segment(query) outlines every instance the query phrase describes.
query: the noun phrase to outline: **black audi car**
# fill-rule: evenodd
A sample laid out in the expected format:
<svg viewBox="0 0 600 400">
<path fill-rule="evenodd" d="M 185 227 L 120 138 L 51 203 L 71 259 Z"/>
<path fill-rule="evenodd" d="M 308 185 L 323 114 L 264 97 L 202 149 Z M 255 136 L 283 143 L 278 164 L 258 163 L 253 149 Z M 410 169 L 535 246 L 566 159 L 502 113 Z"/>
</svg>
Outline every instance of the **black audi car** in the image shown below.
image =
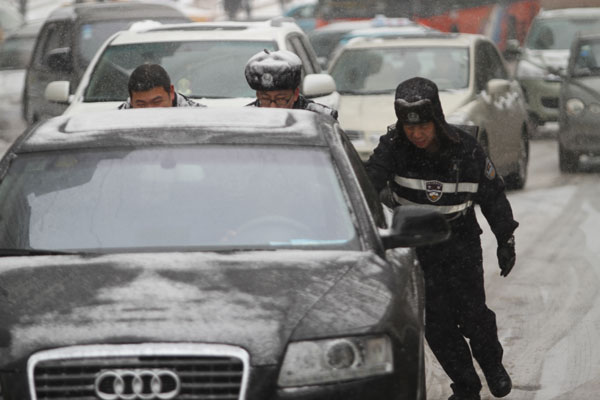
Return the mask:
<svg viewBox="0 0 600 400">
<path fill-rule="evenodd" d="M 572 43 L 568 65 L 567 69 L 562 78 L 559 100 L 559 129 L 558 133 L 560 170 L 564 172 L 575 172 L 580 168 L 580 156 L 600 156 L 600 133 L 598 129 L 600 122 L 600 35 L 584 35 L 576 38 Z"/>
<path fill-rule="evenodd" d="M 228 399 L 235 400 L 300 399 L 425 399 L 422 277 L 410 246 L 443 240 L 450 232 L 441 215 L 404 207 L 387 217 L 365 174 L 360 159 L 335 120 L 303 110 L 170 108 L 118 111 L 50 119 L 23 134 L 8 151 L 0 163 L 0 381 L 3 399 L 91 399 L 114 400 L 145 399 Z"/>
</svg>

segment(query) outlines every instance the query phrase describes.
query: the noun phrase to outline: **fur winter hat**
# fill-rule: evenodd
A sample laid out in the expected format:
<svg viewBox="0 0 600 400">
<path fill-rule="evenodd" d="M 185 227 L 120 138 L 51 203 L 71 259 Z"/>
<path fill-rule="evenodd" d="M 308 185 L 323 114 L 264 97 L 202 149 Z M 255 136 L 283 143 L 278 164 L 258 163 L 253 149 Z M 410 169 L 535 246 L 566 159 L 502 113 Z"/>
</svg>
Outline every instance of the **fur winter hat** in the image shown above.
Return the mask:
<svg viewBox="0 0 600 400">
<path fill-rule="evenodd" d="M 299 57 L 290 51 L 282 50 L 270 52 L 266 49 L 250 58 L 245 67 L 245 77 L 250 87 L 255 90 L 260 91 L 295 89 L 300 86 L 301 79 L 302 63 Z"/>
<path fill-rule="evenodd" d="M 455 142 L 458 141 L 458 136 L 450 127 L 445 119 L 440 100 L 437 86 L 433 81 L 420 77 L 415 77 L 402 82 L 397 86 L 394 103 L 395 111 L 398 121 L 398 125 L 411 124 L 419 124 L 429 122 L 434 122 L 441 132 L 449 139 Z"/>
</svg>

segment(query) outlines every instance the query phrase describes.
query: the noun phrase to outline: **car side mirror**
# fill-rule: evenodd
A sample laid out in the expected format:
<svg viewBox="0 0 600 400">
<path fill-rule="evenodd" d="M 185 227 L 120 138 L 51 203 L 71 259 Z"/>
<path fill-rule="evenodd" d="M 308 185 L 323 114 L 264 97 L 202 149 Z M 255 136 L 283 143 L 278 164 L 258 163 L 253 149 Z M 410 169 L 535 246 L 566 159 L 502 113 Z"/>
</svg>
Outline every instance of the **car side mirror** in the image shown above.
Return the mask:
<svg viewBox="0 0 600 400">
<path fill-rule="evenodd" d="M 329 95 L 336 91 L 336 85 L 334 80 L 331 75 L 324 73 L 319 74 L 307 74 L 304 78 L 302 85 L 302 92 L 305 97 L 310 98 L 325 96 Z"/>
<path fill-rule="evenodd" d="M 507 93 L 510 89 L 510 83 L 508 80 L 500 79 L 492 79 L 487 82 L 486 87 L 486 91 L 489 95 L 494 96 L 501 95 Z"/>
<path fill-rule="evenodd" d="M 49 83 L 46 87 L 44 94 L 45 99 L 51 102 L 64 103 L 68 103 L 70 95 L 69 93 L 70 89 L 70 81 L 54 81 Z"/>
<path fill-rule="evenodd" d="M 72 53 L 70 48 L 64 47 L 66 48 L 57 48 L 52 50 L 46 55 L 45 60 L 45 64 L 52 70 L 58 72 L 71 72 L 73 69 Z"/>
<path fill-rule="evenodd" d="M 415 206 L 401 206 L 395 208 L 393 213 L 391 227 L 386 235 L 382 235 L 382 239 L 385 249 L 390 249 L 398 247 L 412 247 L 433 244 L 445 241 L 450 237 L 451 229 L 445 217 L 439 212 L 428 210 Z"/>
</svg>

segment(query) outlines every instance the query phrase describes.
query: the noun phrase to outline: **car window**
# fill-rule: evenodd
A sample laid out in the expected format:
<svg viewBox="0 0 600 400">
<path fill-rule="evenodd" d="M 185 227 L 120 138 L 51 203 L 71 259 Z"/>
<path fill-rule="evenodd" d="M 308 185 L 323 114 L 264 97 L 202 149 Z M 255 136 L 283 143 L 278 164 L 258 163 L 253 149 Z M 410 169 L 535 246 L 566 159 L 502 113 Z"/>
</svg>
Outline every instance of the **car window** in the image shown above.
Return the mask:
<svg viewBox="0 0 600 400">
<path fill-rule="evenodd" d="M 287 44 L 291 51 L 298 55 L 302 61 L 302 74 L 303 78 L 306 74 L 314 73 L 315 72 L 310 60 L 309 56 L 300 39 L 297 35 L 290 35 L 287 39 Z"/>
<path fill-rule="evenodd" d="M 34 63 L 40 65 L 44 63 L 45 58 L 50 51 L 60 48 L 71 47 L 71 44 L 69 36 L 70 31 L 65 23 L 50 23 L 44 27 L 39 37 L 41 41 L 38 48 L 36 48 L 36 53 Z"/>
<path fill-rule="evenodd" d="M 384 48 L 358 49 L 350 49 L 343 51 L 330 68 L 330 73 L 335 80 L 338 92 L 343 93 L 361 94 L 394 93 L 397 83 L 418 75 L 432 80 L 438 85 L 440 91 L 462 89 L 468 87 L 469 77 L 469 62 L 468 49 L 464 47 L 388 47 Z"/>
<path fill-rule="evenodd" d="M 500 55 L 497 50 L 493 44 L 484 42 L 482 45 L 483 51 L 487 52 L 486 58 L 489 64 L 487 67 L 490 72 L 490 79 L 508 79 L 508 74 L 505 68 L 504 63 Z"/>
<path fill-rule="evenodd" d="M 531 26 L 525 42 L 525 47 L 536 50 L 548 50 L 569 49 L 572 42 L 576 35 L 580 35 L 594 33 L 600 33 L 600 20 L 597 18 L 572 18 L 564 17 L 562 18 L 545 18 L 535 19 Z"/>
<path fill-rule="evenodd" d="M 492 79 L 507 79 L 508 75 L 501 59 L 495 48 L 491 43 L 483 42 L 479 42 L 476 47 L 475 54 L 475 66 L 476 74 L 475 78 L 477 91 L 485 90 L 487 82 Z"/>
<path fill-rule="evenodd" d="M 147 62 L 160 64 L 167 70 L 177 91 L 185 95 L 196 98 L 221 98 L 256 97 L 244 78 L 244 68 L 249 58 L 264 49 L 277 50 L 277 43 L 266 41 L 192 41 L 188 42 L 172 42 L 140 43 L 107 47 L 95 66 L 84 95 L 84 102 L 113 101 L 124 101 L 128 98 L 127 85 L 130 73 L 138 66 Z"/>
<path fill-rule="evenodd" d="M 87 150 L 19 155 L 0 186 L 0 202 L 5 206 L 0 224 L 0 248 L 38 248 L 60 250 L 133 251 L 137 249 L 164 248 L 236 248 L 243 246 L 269 248 L 310 246 L 320 248 L 359 248 L 349 206 L 343 193 L 329 151 L 320 148 L 205 145 L 207 146 L 150 148 L 114 150 Z"/>
<path fill-rule="evenodd" d="M 113 34 L 121 30 L 126 30 L 137 21 L 127 20 L 117 20 L 91 22 L 80 25 L 77 32 L 79 40 L 78 51 L 78 56 L 80 61 L 83 66 L 87 66 L 97 51 L 105 41 Z M 190 21 L 182 18 L 152 18 L 160 23 L 185 23 Z"/>
<path fill-rule="evenodd" d="M 29 63 L 32 51 L 35 41 L 35 37 L 9 37 L 0 45 L 0 69 L 26 69 Z"/>
<path fill-rule="evenodd" d="M 355 148 L 345 133 L 337 125 L 336 128 L 337 132 L 341 139 L 345 151 L 348 156 L 357 179 L 367 202 L 369 208 L 377 226 L 381 228 L 386 228 L 386 222 L 379 196 L 372 184 L 367 174 L 362 161 Z"/>
<path fill-rule="evenodd" d="M 584 42 L 579 44 L 578 48 L 575 49 L 572 55 L 574 59 L 571 75 L 575 77 L 596 76 L 600 76 L 600 42 Z"/>
</svg>

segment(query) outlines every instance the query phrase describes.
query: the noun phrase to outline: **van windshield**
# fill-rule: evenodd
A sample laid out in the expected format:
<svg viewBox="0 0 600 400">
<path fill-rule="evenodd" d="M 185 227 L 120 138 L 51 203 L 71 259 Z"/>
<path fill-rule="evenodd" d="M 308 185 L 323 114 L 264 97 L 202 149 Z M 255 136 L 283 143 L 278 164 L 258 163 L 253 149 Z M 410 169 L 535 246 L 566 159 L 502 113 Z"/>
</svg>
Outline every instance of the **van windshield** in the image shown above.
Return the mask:
<svg viewBox="0 0 600 400">
<path fill-rule="evenodd" d="M 561 18 L 543 19 L 535 20 L 532 25 L 526 40 L 525 47 L 535 50 L 568 50 L 574 38 L 577 34 L 581 34 L 600 33 L 600 19 L 595 18 Z"/>
</svg>

